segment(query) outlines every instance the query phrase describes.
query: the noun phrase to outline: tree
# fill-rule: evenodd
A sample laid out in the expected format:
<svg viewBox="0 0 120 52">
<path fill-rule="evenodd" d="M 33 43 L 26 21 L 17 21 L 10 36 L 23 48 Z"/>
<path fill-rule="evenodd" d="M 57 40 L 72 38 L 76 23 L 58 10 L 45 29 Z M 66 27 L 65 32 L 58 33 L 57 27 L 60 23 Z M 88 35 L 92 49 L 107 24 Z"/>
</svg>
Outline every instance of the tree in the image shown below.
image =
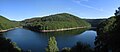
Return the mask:
<svg viewBox="0 0 120 52">
<path fill-rule="evenodd" d="M 3 37 L 0 37 L 0 52 L 22 52 L 22 49 L 17 46 L 15 42 L 11 42 L 11 40 Z"/>
<path fill-rule="evenodd" d="M 50 37 L 49 40 L 48 45 L 46 49 L 46 52 L 58 52 L 59 50 L 57 46 L 57 43 L 55 37 L 53 36 L 54 37 Z"/>
<path fill-rule="evenodd" d="M 120 15 L 120 8 L 119 6 L 118 10 L 116 10 L 114 14 L 116 15 L 114 16 Z"/>
<path fill-rule="evenodd" d="M 108 51 L 116 52 L 120 52 L 120 39 L 119 41 L 120 37 L 120 7 L 118 11 L 119 11 L 118 15 L 117 13 L 116 16 L 113 16 L 109 18 L 105 21 L 102 22 L 102 24 L 101 22 L 97 28 L 97 35 L 95 43 L 96 46 L 95 49 L 96 52 L 110 52 Z M 116 12 L 117 12 L 117 11 L 116 10 Z"/>
<path fill-rule="evenodd" d="M 20 23 L 16 21 L 12 21 L 0 15 L 0 30 L 4 30 L 12 28 L 17 27 L 21 24 Z"/>
<path fill-rule="evenodd" d="M 80 42 L 77 42 L 77 44 L 71 48 L 70 52 L 93 52 L 93 51 L 88 44 L 84 44 Z"/>
<path fill-rule="evenodd" d="M 61 52 L 70 52 L 71 48 L 66 47 L 64 48 L 63 48 Z"/>
</svg>

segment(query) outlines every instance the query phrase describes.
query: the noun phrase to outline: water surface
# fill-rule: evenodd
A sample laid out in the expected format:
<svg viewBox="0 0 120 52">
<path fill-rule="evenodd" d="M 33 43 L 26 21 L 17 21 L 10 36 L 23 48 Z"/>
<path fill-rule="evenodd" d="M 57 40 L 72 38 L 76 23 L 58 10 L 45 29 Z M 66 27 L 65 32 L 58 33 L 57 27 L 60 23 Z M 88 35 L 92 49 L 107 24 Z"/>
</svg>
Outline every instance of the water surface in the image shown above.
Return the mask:
<svg viewBox="0 0 120 52">
<path fill-rule="evenodd" d="M 24 50 L 31 50 L 33 52 L 44 52 L 46 47 L 47 46 L 49 37 L 54 36 L 56 37 L 56 40 L 58 44 L 58 46 L 60 50 L 65 47 L 72 47 L 77 43 L 75 42 L 80 42 L 85 43 L 90 45 L 92 49 L 94 47 L 94 43 L 96 35 L 96 31 L 83 29 L 72 30 L 68 31 L 57 32 L 45 33 L 41 33 L 28 30 L 20 28 L 18 28 L 7 32 L 5 32 L 3 36 L 4 36 L 11 39 L 12 41 L 17 43 L 18 46 Z"/>
</svg>

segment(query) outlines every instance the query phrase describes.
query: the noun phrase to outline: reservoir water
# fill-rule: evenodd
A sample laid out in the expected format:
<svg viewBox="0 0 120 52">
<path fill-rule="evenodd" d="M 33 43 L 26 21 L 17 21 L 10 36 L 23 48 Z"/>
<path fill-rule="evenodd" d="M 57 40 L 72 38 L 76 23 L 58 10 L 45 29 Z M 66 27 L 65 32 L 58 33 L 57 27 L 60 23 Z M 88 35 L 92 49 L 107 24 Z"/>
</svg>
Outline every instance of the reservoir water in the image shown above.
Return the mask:
<svg viewBox="0 0 120 52">
<path fill-rule="evenodd" d="M 92 47 L 90 48 L 94 48 L 95 44 L 94 46 L 95 37 L 98 35 L 96 35 L 96 31 L 92 30 L 81 29 L 73 30 L 59 32 L 55 32 L 45 33 L 36 32 L 25 29 L 19 28 L 15 28 L 17 29 L 14 29 L 10 31 L 4 33 L 3 36 L 4 36 L 10 39 L 14 42 L 16 42 L 18 46 L 24 50 L 31 50 L 33 52 L 45 52 L 45 51 L 46 46 L 47 48 L 48 42 L 49 37 L 54 36 L 56 37 L 56 39 L 58 47 L 60 50 L 65 47 L 73 47 L 77 42 L 86 43 L 84 44 L 88 44 Z"/>
</svg>

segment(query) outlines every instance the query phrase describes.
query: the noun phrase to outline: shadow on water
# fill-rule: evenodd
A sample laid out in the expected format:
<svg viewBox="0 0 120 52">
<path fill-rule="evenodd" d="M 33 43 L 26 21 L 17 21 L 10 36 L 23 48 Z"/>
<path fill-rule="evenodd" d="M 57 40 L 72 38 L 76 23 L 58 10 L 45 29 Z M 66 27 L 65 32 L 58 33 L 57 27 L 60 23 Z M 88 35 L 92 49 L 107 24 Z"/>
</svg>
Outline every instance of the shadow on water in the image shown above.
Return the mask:
<svg viewBox="0 0 120 52">
<path fill-rule="evenodd" d="M 96 31 L 97 29 L 97 27 L 93 27 L 87 30 L 91 30 Z"/>
<path fill-rule="evenodd" d="M 96 32 L 91 30 L 83 29 L 79 29 L 66 31 L 56 32 L 43 33 L 31 31 L 26 29 L 18 28 L 13 30 L 12 30 L 4 33 L 3 36 L 4 36 L 11 39 L 12 41 L 17 43 L 18 46 L 24 50 L 31 50 L 33 52 L 44 52 L 47 45 L 48 45 L 48 41 L 49 37 L 54 36 L 56 37 L 56 40 L 58 44 L 58 46 L 60 50 L 65 47 L 72 47 L 79 41 L 83 42 L 87 42 L 89 44 L 94 47 L 94 39 L 96 35 Z"/>
<path fill-rule="evenodd" d="M 43 35 L 51 37 L 52 36 L 56 36 L 54 37 L 61 36 L 73 36 L 78 35 L 86 31 L 88 29 L 75 29 L 73 30 L 61 31 L 54 32 L 42 33 Z"/>
</svg>

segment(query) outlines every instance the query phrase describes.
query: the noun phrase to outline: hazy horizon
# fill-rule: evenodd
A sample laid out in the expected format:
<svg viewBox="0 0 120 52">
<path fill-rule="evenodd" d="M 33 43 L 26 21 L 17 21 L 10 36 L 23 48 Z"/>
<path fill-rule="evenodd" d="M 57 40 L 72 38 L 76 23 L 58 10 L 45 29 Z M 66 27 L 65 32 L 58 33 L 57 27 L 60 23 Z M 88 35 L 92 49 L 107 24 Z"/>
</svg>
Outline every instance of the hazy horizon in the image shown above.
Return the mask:
<svg viewBox="0 0 120 52">
<path fill-rule="evenodd" d="M 46 16 L 59 13 L 69 13 L 84 19 L 98 19 L 107 18 L 114 15 L 115 10 L 119 7 L 120 3 L 120 1 L 118 0 L 49 0 L 51 1 L 45 0 L 1 0 L 0 3 L 0 15 L 4 16 L 11 20 L 15 20 L 20 21 L 26 19 L 32 18 L 35 17 L 39 17 Z"/>
</svg>

